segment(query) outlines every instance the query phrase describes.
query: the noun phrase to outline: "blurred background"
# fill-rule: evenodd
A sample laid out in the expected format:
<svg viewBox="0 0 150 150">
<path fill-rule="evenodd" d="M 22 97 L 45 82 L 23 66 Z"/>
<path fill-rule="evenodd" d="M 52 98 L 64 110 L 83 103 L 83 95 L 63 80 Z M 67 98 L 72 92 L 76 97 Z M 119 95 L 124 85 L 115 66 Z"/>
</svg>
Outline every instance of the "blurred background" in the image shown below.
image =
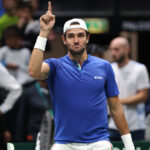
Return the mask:
<svg viewBox="0 0 150 150">
<path fill-rule="evenodd" d="M 145 64 L 150 72 L 150 65 L 148 52 L 149 50 L 150 23 L 150 1 L 148 0 L 91 0 L 77 0 L 73 1 L 67 0 L 56 0 L 52 1 L 53 11 L 56 16 L 56 26 L 62 27 L 65 21 L 71 18 L 76 17 L 80 17 L 86 20 L 91 33 L 91 37 L 90 42 L 93 43 L 97 43 L 103 46 L 107 46 L 112 38 L 118 35 L 122 35 L 126 37 L 130 40 L 132 49 L 131 55 L 132 59 L 134 59 Z M 48 0 L 39 0 L 39 6 L 36 15 L 37 17 L 44 13 L 47 9 L 47 4 Z"/>
<path fill-rule="evenodd" d="M 49 0 L 0 0 L 0 61 L 9 71 L 13 71 L 14 78 L 20 70 L 21 73 L 22 65 L 26 70 L 22 72 L 21 78 L 17 78 L 18 82 L 22 79 L 22 75 L 27 77 L 25 82 L 20 83 L 23 89 L 25 89 L 12 110 L 6 114 L 6 123 L 8 126 L 9 136 L 4 136 L 0 130 L 0 139 L 2 134 L 3 140 L 1 147 L 1 138 L 0 141 L 0 150 L 6 150 L 6 142 L 36 142 L 37 134 L 39 130 L 42 117 L 46 110 L 51 110 L 52 106 L 49 100 L 49 92 L 46 83 L 43 81 L 36 81 L 33 79 L 27 80 L 28 71 L 27 71 L 29 59 L 31 53 L 40 29 L 39 19 L 47 10 Z M 66 48 L 63 44 L 61 38 L 64 23 L 71 18 L 81 18 L 85 20 L 90 34 L 90 41 L 87 50 L 90 54 L 112 61 L 109 50 L 110 41 L 117 36 L 123 36 L 129 39 L 131 47 L 130 58 L 146 65 L 146 66 L 150 75 L 150 57 L 149 53 L 150 49 L 150 0 L 72 0 L 52 0 L 52 4 L 53 14 L 56 15 L 56 23 L 54 29 L 49 35 L 45 54 L 45 58 L 54 57 L 56 58 L 64 56 L 67 52 Z M 3 90 L 0 94 L 0 105 L 3 101 L 5 96 Z M 20 54 L 14 53 L 14 49 L 19 51 Z M 5 148 L 1 148 L 4 144 Z M 8 56 L 12 56 L 13 53 L 13 57 L 6 57 Z M 22 52 L 25 51 L 26 55 Z M 8 47 L 10 48 L 8 53 Z M 23 62 L 24 58 L 26 62 Z M 150 114 L 150 108 L 148 113 Z M 149 105 L 150 107 L 150 100 Z"/>
<path fill-rule="evenodd" d="M 91 36 L 90 43 L 97 43 L 105 49 L 109 44 L 110 40 L 114 37 L 120 35 L 127 37 L 131 43 L 132 50 L 131 55 L 132 59 L 136 60 L 142 63 L 146 64 L 149 72 L 150 72 L 149 56 L 148 54 L 150 30 L 150 1 L 148 0 L 119 0 L 77 0 L 73 1 L 67 0 L 56 0 L 52 2 L 53 12 L 56 16 L 56 23 L 55 27 L 57 32 L 61 33 L 64 22 L 71 18 L 78 17 L 85 19 L 89 29 Z M 33 8 L 33 19 L 39 19 L 39 17 L 47 11 L 47 6 L 48 0 L 16 0 L 19 6 L 20 2 L 30 2 Z M 0 13 L 3 13 L 3 7 L 0 3 Z M 59 57 L 61 54 L 54 54 L 54 57 Z M 1 4 L 3 0 L 0 0 Z M 65 55 L 62 52 L 61 55 Z"/>
</svg>

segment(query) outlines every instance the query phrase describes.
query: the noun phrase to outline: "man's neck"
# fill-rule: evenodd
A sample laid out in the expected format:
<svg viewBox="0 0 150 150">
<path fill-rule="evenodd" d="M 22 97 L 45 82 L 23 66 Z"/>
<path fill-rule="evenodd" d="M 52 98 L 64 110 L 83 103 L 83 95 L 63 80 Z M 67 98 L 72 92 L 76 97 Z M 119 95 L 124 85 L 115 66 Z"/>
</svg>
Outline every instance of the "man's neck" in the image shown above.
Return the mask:
<svg viewBox="0 0 150 150">
<path fill-rule="evenodd" d="M 86 60 L 88 56 L 86 51 L 83 52 L 83 54 L 76 55 L 72 55 L 68 50 L 68 55 L 71 60 L 80 62 L 81 66 L 85 60 Z"/>
</svg>

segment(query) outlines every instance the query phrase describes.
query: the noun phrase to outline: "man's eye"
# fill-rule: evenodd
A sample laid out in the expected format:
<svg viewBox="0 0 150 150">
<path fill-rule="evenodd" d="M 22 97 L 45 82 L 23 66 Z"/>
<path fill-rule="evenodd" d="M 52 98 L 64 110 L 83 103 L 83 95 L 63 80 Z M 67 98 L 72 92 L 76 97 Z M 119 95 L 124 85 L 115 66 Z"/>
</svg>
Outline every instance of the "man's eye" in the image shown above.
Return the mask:
<svg viewBox="0 0 150 150">
<path fill-rule="evenodd" d="M 115 51 L 118 51 L 120 49 L 118 48 L 114 48 Z"/>
<path fill-rule="evenodd" d="M 73 38 L 75 36 L 71 35 L 68 35 L 68 38 Z"/>
<path fill-rule="evenodd" d="M 84 34 L 79 34 L 78 37 L 84 37 Z"/>
</svg>

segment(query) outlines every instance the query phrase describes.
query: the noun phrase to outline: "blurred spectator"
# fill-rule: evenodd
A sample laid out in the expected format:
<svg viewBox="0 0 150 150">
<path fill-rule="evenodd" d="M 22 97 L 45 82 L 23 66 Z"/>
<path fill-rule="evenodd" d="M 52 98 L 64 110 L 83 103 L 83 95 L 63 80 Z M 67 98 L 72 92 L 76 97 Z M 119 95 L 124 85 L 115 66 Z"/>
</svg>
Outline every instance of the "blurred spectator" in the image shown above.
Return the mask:
<svg viewBox="0 0 150 150">
<path fill-rule="evenodd" d="M 3 31 L 8 27 L 12 25 L 13 25 L 17 24 L 18 20 L 16 8 L 17 6 L 17 0 L 2 0 L 3 8 L 4 8 L 6 12 L 0 17 L 0 39 L 1 39 Z"/>
<path fill-rule="evenodd" d="M 12 109 L 17 100 L 21 94 L 21 87 L 20 85 L 14 78 L 6 69 L 0 62 L 0 79 L 1 77 L 0 85 L 1 89 L 0 90 L 0 149 L 5 150 L 6 148 L 6 143 L 11 141 L 12 136 L 10 131 L 9 130 L 8 126 L 6 122 L 6 116 L 3 114 L 5 114 Z M 9 92 L 4 92 L 4 89 L 8 91 Z"/>
<path fill-rule="evenodd" d="M 87 48 L 87 52 L 92 55 L 106 60 L 110 62 L 112 62 L 112 60 L 111 57 L 112 59 L 110 52 L 110 50 L 109 50 L 107 45 L 103 46 L 101 46 L 95 43 L 92 43 L 88 45 Z"/>
<path fill-rule="evenodd" d="M 112 56 L 113 61 L 115 61 L 112 65 L 113 68 L 115 73 L 116 79 L 116 80 L 120 93 L 119 98 L 120 96 L 120 100 L 123 105 L 125 114 L 133 139 L 133 140 L 137 141 L 140 140 L 144 140 L 144 135 L 146 122 L 145 117 L 145 109 L 144 104 L 147 99 L 148 94 L 149 82 L 149 78 L 147 69 L 145 65 L 134 61 L 129 58 L 129 54 L 130 48 L 129 43 L 127 39 L 122 37 L 118 37 L 114 39 L 113 39 L 110 44 L 110 48 Z M 113 121 L 111 117 L 110 119 L 109 125 L 110 131 L 110 140 L 114 141 L 119 140 L 121 140 L 119 134 Z"/>
<path fill-rule="evenodd" d="M 145 140 L 150 141 L 150 89 L 149 87 L 149 92 L 148 99 L 145 104 L 146 118 L 146 125 L 145 136 Z"/>
<path fill-rule="evenodd" d="M 24 41 L 23 39 L 23 44 L 26 48 L 27 46 L 31 52 L 33 48 L 37 37 L 39 33 L 40 29 L 40 24 L 39 19 L 37 20 L 36 21 L 33 17 L 33 9 L 30 2 L 21 2 L 18 7 L 17 9 L 18 11 L 19 20 L 17 25 L 21 31 Z M 48 40 L 46 48 L 46 52 L 45 56 L 46 58 L 50 55 L 53 57 L 60 57 L 65 55 L 66 53 L 66 49 L 62 41 L 61 36 L 62 28 L 58 27 L 56 27 L 50 34 Z"/>
<path fill-rule="evenodd" d="M 4 36 L 5 46 L 4 45 L 1 49 L 0 47 L 0 59 L 6 66 L 9 70 L 12 75 L 18 80 L 21 85 L 23 85 L 29 82 L 35 81 L 34 80 L 34 79 L 28 75 L 28 64 L 30 56 L 30 52 L 29 49 L 21 47 L 21 38 L 19 30 L 17 27 L 18 26 L 10 26 L 12 27 L 8 27 L 4 32 Z"/>
<path fill-rule="evenodd" d="M 30 57 L 30 49 L 21 47 L 22 41 L 21 36 L 19 31 L 20 31 L 17 26 L 12 26 L 7 28 L 4 32 L 4 38 L 5 46 L 1 47 L 0 50 L 0 59 L 3 63 L 7 67 L 9 71 L 17 80 L 22 86 L 23 87 L 23 91 L 19 105 L 18 110 L 19 111 L 18 116 L 17 126 L 21 128 L 16 128 L 16 137 L 17 141 L 19 138 L 17 137 L 23 137 L 19 139 L 23 141 L 24 141 L 28 140 L 33 141 L 37 138 L 35 136 L 38 131 L 37 126 L 41 124 L 36 123 L 41 121 L 41 117 L 40 119 L 40 114 L 44 115 L 41 113 L 46 111 L 40 103 L 44 100 L 39 96 L 39 92 L 37 89 L 38 82 L 30 76 L 29 77 L 28 70 L 28 65 Z M 22 129 L 19 125 L 23 122 L 24 122 L 24 117 L 22 116 L 28 116 L 24 125 L 24 132 L 19 131 Z"/>
<path fill-rule="evenodd" d="M 87 52 L 92 55 L 100 58 L 103 58 L 103 54 L 105 50 L 104 48 L 99 45 L 95 43 L 91 43 L 93 44 L 89 44 L 87 48 Z"/>
<path fill-rule="evenodd" d="M 52 108 L 51 101 L 49 94 L 49 93 L 46 82 L 44 81 L 40 81 L 35 83 L 35 86 L 32 85 L 32 90 L 30 89 L 26 89 L 28 92 L 25 93 L 24 96 L 26 100 L 22 101 L 21 102 L 19 109 L 18 119 L 16 129 L 17 127 L 16 137 L 17 138 L 15 138 L 17 142 L 28 141 L 35 142 L 37 135 L 37 134 L 39 131 L 42 118 L 46 110 L 48 110 Z M 29 96 L 31 97 L 33 98 L 29 98 Z M 29 92 L 30 94 L 30 95 L 28 94 Z M 25 88 L 27 88 L 26 86 Z M 28 91 L 29 90 L 31 91 Z"/>
<path fill-rule="evenodd" d="M 27 2 L 28 4 L 29 2 L 32 8 L 33 18 L 35 17 L 36 19 L 37 15 L 36 14 L 38 10 L 39 6 L 39 0 L 21 0 L 21 2 L 25 2 L 26 3 Z"/>
<path fill-rule="evenodd" d="M 22 2 L 20 3 L 19 4 L 17 9 L 18 11 L 18 15 L 19 19 L 17 25 L 19 29 L 20 29 L 24 40 L 23 41 L 24 46 L 30 48 L 28 49 L 32 50 L 38 34 L 40 29 L 40 24 L 39 20 L 34 20 L 33 17 L 33 9 L 30 2 Z"/>
<path fill-rule="evenodd" d="M 36 13 L 39 7 L 39 5 L 38 0 L 29 0 L 29 1 L 31 4 L 33 13 L 33 17 L 36 17 L 37 16 Z"/>
<path fill-rule="evenodd" d="M 62 28 L 60 27 L 55 27 L 50 33 L 48 39 L 46 50 L 44 54 L 44 59 L 51 58 L 51 57 L 58 58 L 63 56 L 66 55 L 67 51 L 66 47 L 63 43 L 62 38 Z"/>
</svg>

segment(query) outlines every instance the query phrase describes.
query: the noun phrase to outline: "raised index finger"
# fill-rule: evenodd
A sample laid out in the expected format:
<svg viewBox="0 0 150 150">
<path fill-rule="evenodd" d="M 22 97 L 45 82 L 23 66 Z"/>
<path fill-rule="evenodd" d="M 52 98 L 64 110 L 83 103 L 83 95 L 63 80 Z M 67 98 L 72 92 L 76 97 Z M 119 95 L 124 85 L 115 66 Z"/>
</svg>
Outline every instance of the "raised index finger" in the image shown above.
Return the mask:
<svg viewBox="0 0 150 150">
<path fill-rule="evenodd" d="M 51 3 L 49 0 L 48 5 L 48 10 L 52 15 L 52 10 Z"/>
</svg>

